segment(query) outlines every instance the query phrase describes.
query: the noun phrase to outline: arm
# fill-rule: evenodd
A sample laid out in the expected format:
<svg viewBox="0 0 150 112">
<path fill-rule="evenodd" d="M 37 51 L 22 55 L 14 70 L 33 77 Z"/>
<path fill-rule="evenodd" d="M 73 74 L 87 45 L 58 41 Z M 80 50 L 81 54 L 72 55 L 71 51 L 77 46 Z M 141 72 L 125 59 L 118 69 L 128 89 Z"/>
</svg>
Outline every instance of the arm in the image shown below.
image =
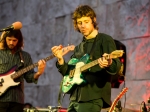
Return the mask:
<svg viewBox="0 0 150 112">
<path fill-rule="evenodd" d="M 57 58 L 58 62 L 59 65 L 63 65 L 64 63 L 63 52 L 60 45 L 59 46 L 55 46 L 51 48 L 51 50 L 54 56 Z"/>
<path fill-rule="evenodd" d="M 65 63 L 62 52 L 63 52 L 61 48 L 60 50 L 60 46 L 55 46 L 51 48 L 51 50 L 53 54 L 57 59 L 56 66 L 57 67 L 59 72 L 64 76 L 66 72 L 68 67 L 67 63 Z"/>
<path fill-rule="evenodd" d="M 39 60 L 38 63 L 38 70 L 34 75 L 34 79 L 36 79 L 36 81 L 39 77 L 40 76 L 43 74 L 46 66 L 46 62 L 43 60 Z"/>
<path fill-rule="evenodd" d="M 112 74 L 116 74 L 119 70 L 121 66 L 121 63 L 119 59 L 117 57 L 116 59 L 104 60 L 106 59 L 101 60 L 103 59 L 99 59 L 99 64 L 101 68 L 105 68 L 108 73 L 114 75 Z M 116 50 L 116 46 L 113 39 L 109 38 L 110 39 L 106 41 L 102 44 L 103 48 L 103 52 L 104 52 L 103 56 L 108 55 L 104 53 L 106 53 L 110 54 L 112 52 Z"/>
<path fill-rule="evenodd" d="M 60 44 L 59 46 L 55 46 L 51 48 L 52 52 L 57 59 L 56 66 L 58 69 L 58 70 L 63 76 L 67 74 L 66 73 L 69 67 L 67 63 L 65 61 L 63 57 L 63 55 L 64 55 L 69 51 L 65 52 L 67 51 L 64 51 L 64 47 L 63 50 Z M 75 47 L 76 46 L 72 45 L 71 48 L 66 47 L 68 48 L 66 49 L 70 49 L 68 50 L 73 51 Z"/>
<path fill-rule="evenodd" d="M 33 69 L 29 71 L 24 74 L 24 79 L 25 77 L 26 82 L 31 83 L 33 83 L 31 82 L 37 83 L 37 79 L 38 79 L 40 75 L 42 75 L 45 69 L 46 65 L 45 61 L 43 60 L 39 60 L 38 65 L 38 71 L 37 72 L 33 71 L 35 70 Z M 26 67 L 33 64 L 31 57 L 28 53 L 21 52 L 23 53 L 23 59 L 25 60 L 24 63 L 24 67 Z"/>
</svg>

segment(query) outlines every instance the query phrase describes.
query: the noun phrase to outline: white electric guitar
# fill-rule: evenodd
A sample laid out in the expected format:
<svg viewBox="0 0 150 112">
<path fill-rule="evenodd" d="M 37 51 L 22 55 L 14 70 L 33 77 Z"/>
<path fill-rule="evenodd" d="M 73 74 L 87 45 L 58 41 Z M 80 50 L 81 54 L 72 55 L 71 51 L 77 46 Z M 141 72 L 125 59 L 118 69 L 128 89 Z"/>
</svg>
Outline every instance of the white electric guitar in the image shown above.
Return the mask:
<svg viewBox="0 0 150 112">
<path fill-rule="evenodd" d="M 0 74 L 0 97 L 4 92 L 5 94 L 5 91 L 9 88 L 13 86 L 16 86 L 20 84 L 20 82 L 14 82 L 14 78 L 15 79 L 19 77 L 30 70 L 38 66 L 38 63 L 33 63 L 35 64 L 29 65 L 29 66 L 22 69 L 16 72 L 15 71 L 17 67 L 16 66 L 12 67 L 9 71 L 3 74 Z M 75 46 L 73 45 L 72 45 L 65 47 L 61 48 L 63 52 L 63 55 L 67 54 L 68 52 L 74 50 Z M 52 55 L 50 56 L 45 58 L 44 60 L 47 61 L 55 57 L 56 56 Z"/>
</svg>

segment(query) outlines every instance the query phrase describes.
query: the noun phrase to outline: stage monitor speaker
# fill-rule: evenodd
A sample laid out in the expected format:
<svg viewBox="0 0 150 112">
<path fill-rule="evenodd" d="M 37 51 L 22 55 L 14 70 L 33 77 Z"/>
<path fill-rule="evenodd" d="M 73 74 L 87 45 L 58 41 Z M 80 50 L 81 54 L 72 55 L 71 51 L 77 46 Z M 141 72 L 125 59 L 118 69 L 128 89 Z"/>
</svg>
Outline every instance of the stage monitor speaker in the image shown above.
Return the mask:
<svg viewBox="0 0 150 112">
<path fill-rule="evenodd" d="M 119 41 L 114 39 L 116 45 L 116 49 L 119 50 L 123 50 L 124 52 L 123 56 L 119 58 L 122 64 L 120 71 L 115 75 L 112 76 L 111 85 L 112 88 L 119 88 L 120 84 L 124 81 L 125 77 L 126 65 L 126 46 L 122 43 Z"/>
</svg>

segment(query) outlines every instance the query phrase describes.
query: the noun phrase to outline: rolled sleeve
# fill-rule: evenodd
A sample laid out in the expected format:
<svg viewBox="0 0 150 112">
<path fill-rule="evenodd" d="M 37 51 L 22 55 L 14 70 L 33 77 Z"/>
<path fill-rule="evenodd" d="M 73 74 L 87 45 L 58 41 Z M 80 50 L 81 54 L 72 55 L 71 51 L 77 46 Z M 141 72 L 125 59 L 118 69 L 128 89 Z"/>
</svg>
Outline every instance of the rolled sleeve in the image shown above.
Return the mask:
<svg viewBox="0 0 150 112">
<path fill-rule="evenodd" d="M 56 67 L 57 67 L 59 72 L 64 76 L 65 76 L 68 68 L 68 65 L 65 61 L 63 65 L 59 65 L 58 60 L 56 63 Z"/>
<path fill-rule="evenodd" d="M 109 74 L 114 75 L 118 72 L 119 72 L 119 71 L 121 67 L 121 63 L 119 59 L 117 58 L 118 59 L 113 59 L 113 60 L 112 64 L 108 67 L 107 66 L 106 70 Z"/>
</svg>

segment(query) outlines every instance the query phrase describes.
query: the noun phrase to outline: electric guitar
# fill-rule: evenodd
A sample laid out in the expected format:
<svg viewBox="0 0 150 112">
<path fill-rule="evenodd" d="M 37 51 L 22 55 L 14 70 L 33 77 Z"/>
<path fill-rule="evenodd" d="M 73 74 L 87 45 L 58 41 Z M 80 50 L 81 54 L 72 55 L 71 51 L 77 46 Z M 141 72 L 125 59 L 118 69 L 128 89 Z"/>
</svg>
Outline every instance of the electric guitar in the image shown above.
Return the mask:
<svg viewBox="0 0 150 112">
<path fill-rule="evenodd" d="M 38 63 L 33 63 L 35 64 L 29 65 L 29 66 L 22 69 L 16 72 L 15 71 L 17 68 L 17 66 L 12 67 L 10 70 L 3 74 L 0 74 L 0 96 L 7 91 L 7 89 L 11 87 L 12 86 L 16 86 L 20 84 L 20 82 L 14 82 L 14 78 L 15 79 L 19 77 L 30 70 L 38 66 Z M 64 47 L 59 49 L 62 49 L 63 55 L 67 54 L 68 52 L 74 50 L 75 46 L 73 45 L 69 45 L 71 46 Z M 54 55 L 51 55 L 45 58 L 43 59 L 46 61 L 47 61 L 55 57 Z"/>
<path fill-rule="evenodd" d="M 125 87 L 122 91 L 117 97 L 112 104 L 108 112 L 113 112 L 114 108 L 119 100 L 128 90 L 127 86 L 126 89 Z"/>
<path fill-rule="evenodd" d="M 82 72 L 98 64 L 99 64 L 98 61 L 98 59 L 91 62 L 89 62 L 89 56 L 90 55 L 86 54 L 80 59 L 72 58 L 68 63 L 69 66 L 70 64 L 70 70 L 68 74 L 63 77 L 62 84 L 62 92 L 70 94 L 73 89 L 74 89 L 76 85 L 79 85 L 83 83 L 87 83 L 86 82 L 83 78 L 83 75 L 80 73 Z M 123 54 L 123 50 L 116 50 L 114 51 L 110 54 L 109 54 L 103 58 L 107 59 L 111 59 L 121 57 Z"/>
</svg>

